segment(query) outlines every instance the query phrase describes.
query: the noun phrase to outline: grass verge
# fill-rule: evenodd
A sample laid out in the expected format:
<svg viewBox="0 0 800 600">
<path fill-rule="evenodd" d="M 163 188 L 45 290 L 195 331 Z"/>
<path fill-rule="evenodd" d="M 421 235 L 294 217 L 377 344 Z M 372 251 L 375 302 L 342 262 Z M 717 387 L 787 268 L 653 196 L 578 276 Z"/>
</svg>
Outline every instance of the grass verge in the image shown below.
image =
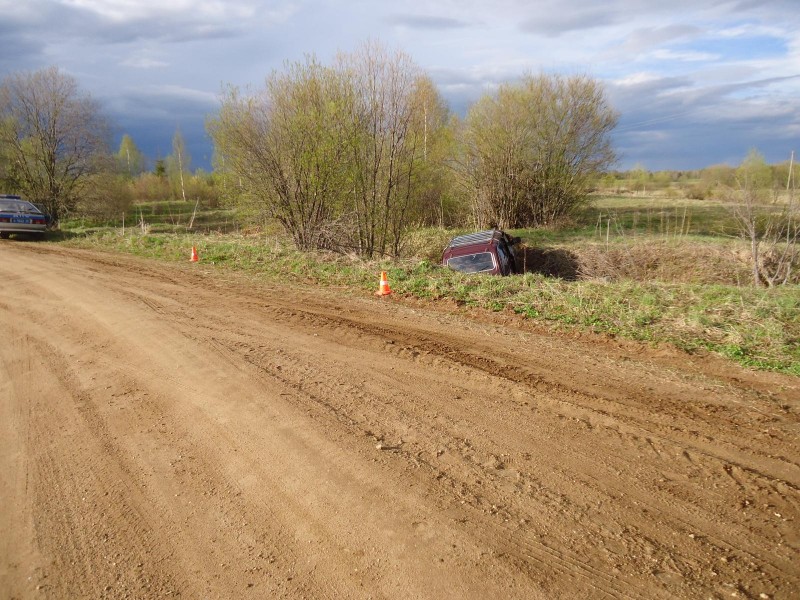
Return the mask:
<svg viewBox="0 0 800 600">
<path fill-rule="evenodd" d="M 505 278 L 458 274 L 427 260 L 383 261 L 365 262 L 348 256 L 298 252 L 281 243 L 279 238 L 220 234 L 143 234 L 131 231 L 123 237 L 118 230 L 102 230 L 64 237 L 59 243 L 69 246 L 123 252 L 161 260 L 188 261 L 191 246 L 197 246 L 202 262 L 285 282 L 297 281 L 374 292 L 380 270 L 388 271 L 394 294 L 435 301 L 450 300 L 460 305 L 496 311 L 510 311 L 560 330 L 578 329 L 656 344 L 670 343 L 688 352 L 707 350 L 729 358 L 745 366 L 800 376 L 800 294 L 796 285 L 767 289 L 716 284 L 638 282 L 629 280 L 614 282 L 589 280 L 567 281 L 532 273 Z"/>
</svg>

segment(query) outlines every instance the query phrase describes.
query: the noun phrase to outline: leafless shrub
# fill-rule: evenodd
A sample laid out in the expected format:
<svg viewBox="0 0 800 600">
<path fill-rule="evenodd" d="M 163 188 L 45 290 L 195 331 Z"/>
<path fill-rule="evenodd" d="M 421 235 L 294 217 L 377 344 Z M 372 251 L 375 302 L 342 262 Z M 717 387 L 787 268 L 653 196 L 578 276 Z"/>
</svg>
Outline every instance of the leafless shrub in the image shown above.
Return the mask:
<svg viewBox="0 0 800 600">
<path fill-rule="evenodd" d="M 791 177 L 787 186 L 787 198 L 785 203 L 777 203 L 780 195 L 773 184 L 770 168 L 758 152 L 751 151 L 737 171 L 736 187 L 728 188 L 726 196 L 730 203 L 731 211 L 738 224 L 740 236 L 749 242 L 753 285 L 772 287 L 776 285 L 790 283 L 795 278 L 800 267 L 800 249 L 797 244 L 800 239 L 800 208 L 790 185 Z"/>
<path fill-rule="evenodd" d="M 144 173 L 134 179 L 132 183 L 135 201 L 150 202 L 162 201 L 170 197 L 170 186 L 166 177 L 161 177 L 153 173 Z"/>
</svg>

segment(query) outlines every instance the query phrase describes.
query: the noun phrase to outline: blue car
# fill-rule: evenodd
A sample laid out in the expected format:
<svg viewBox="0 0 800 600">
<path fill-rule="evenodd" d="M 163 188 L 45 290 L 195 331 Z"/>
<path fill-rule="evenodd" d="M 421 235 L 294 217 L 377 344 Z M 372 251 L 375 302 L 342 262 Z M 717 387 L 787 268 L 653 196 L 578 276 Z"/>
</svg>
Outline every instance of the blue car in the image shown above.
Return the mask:
<svg viewBox="0 0 800 600">
<path fill-rule="evenodd" d="M 24 200 L 20 196 L 8 195 L 0 195 L 0 238 L 6 239 L 12 234 L 18 233 L 27 234 L 35 234 L 41 236 L 46 233 L 49 217 L 33 204 Z"/>
</svg>

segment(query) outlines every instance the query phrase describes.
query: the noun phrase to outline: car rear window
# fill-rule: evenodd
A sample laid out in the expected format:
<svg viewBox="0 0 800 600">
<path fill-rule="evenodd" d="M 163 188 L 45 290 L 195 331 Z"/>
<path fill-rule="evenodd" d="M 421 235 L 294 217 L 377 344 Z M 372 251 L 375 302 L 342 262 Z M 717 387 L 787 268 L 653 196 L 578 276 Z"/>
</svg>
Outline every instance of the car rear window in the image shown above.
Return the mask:
<svg viewBox="0 0 800 600">
<path fill-rule="evenodd" d="M 41 213 L 34 205 L 24 201 L 16 201 L 0 200 L 0 211 L 22 213 L 20 212 L 35 213 Z"/>
<path fill-rule="evenodd" d="M 460 256 L 448 259 L 447 266 L 455 270 L 466 273 L 475 273 L 485 271 L 489 271 L 495 268 L 493 256 L 490 252 L 483 252 Z"/>
</svg>

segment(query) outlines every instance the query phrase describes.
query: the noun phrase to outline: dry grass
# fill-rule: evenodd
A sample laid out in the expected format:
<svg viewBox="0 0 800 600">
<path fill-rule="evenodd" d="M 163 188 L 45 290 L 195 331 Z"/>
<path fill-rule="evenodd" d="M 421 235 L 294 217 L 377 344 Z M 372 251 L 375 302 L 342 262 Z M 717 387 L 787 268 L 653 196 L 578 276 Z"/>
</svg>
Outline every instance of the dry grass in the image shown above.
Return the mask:
<svg viewBox="0 0 800 600">
<path fill-rule="evenodd" d="M 584 243 L 570 249 L 576 257 L 578 273 L 581 279 L 600 279 L 615 281 L 628 279 L 641 282 L 654 281 L 666 283 L 713 284 L 740 285 L 751 281 L 749 255 L 737 244 L 697 242 L 685 240 L 640 238 L 635 240 L 612 244 Z"/>
</svg>

